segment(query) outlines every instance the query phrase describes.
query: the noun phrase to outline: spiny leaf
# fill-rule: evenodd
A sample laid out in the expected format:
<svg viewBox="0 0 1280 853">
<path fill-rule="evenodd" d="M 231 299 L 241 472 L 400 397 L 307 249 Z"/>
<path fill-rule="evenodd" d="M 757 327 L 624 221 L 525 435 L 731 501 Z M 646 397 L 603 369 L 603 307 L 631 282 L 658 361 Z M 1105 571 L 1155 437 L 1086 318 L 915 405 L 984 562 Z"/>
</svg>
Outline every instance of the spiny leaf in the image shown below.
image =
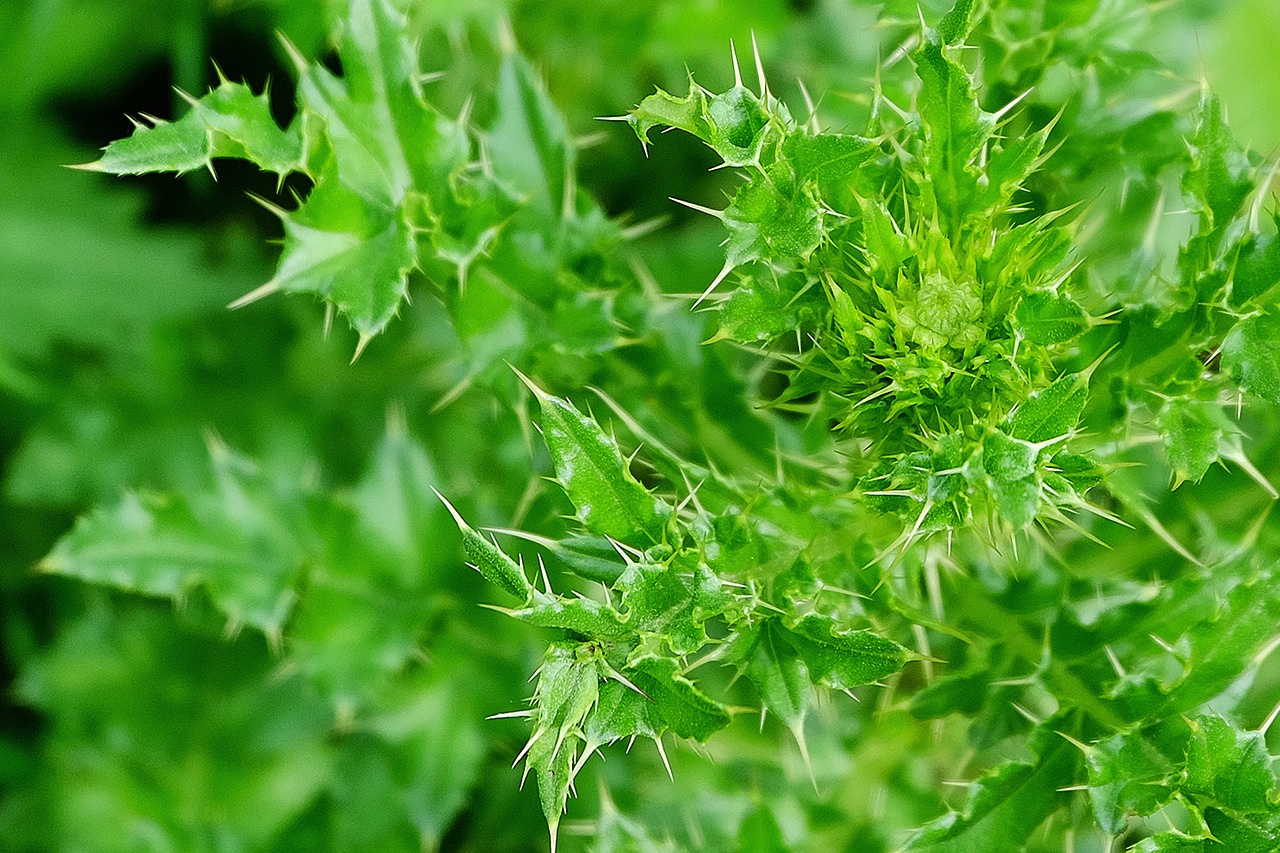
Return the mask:
<svg viewBox="0 0 1280 853">
<path fill-rule="evenodd" d="M 807 670 L 800 656 L 787 639 L 778 619 L 769 619 L 756 626 L 742 630 L 733 642 L 732 657 L 756 689 L 765 708 L 791 727 L 801 723 L 808 709 L 810 684 Z"/>
<path fill-rule="evenodd" d="M 1083 411 L 1088 397 L 1088 373 L 1071 373 L 1061 377 L 1021 405 L 1009 422 L 1009 435 L 1016 439 L 1036 443 L 1047 441 L 1066 435 L 1075 425 Z"/>
<path fill-rule="evenodd" d="M 108 144 L 101 159 L 85 168 L 122 175 L 169 171 L 181 173 L 209 165 L 213 159 L 228 157 L 249 160 L 265 170 L 283 176 L 303 168 L 302 136 L 296 123 L 287 130 L 281 130 L 272 117 L 267 95 L 254 95 L 249 86 L 225 81 L 200 100 L 192 100 L 192 110 L 176 121 L 139 126 L 131 136 Z"/>
<path fill-rule="evenodd" d="M 1100 826 L 1113 836 L 1121 833 L 1128 824 L 1129 815 L 1151 815 L 1174 795 L 1185 760 L 1189 729 L 1182 720 L 1170 719 L 1137 731 L 1115 735 L 1093 744 L 1085 754 L 1088 771 L 1090 801 Z"/>
<path fill-rule="evenodd" d="M 1175 486 L 1185 480 L 1199 482 L 1212 464 L 1221 458 L 1224 437 L 1234 434 L 1235 428 L 1220 406 L 1215 402 L 1175 397 L 1165 402 L 1157 416 L 1156 424 L 1162 435 L 1168 461 L 1174 472 Z"/>
<path fill-rule="evenodd" d="M 973 25 L 973 15 L 977 0 L 958 0 L 951 10 L 938 22 L 937 29 L 944 44 L 953 45 L 961 43 L 968 35 Z"/>
<path fill-rule="evenodd" d="M 1259 235 L 1248 235 L 1237 247 L 1231 274 L 1231 284 L 1228 300 L 1232 309 L 1238 310 L 1254 304 L 1266 304 L 1266 298 L 1280 282 L 1280 237 L 1273 233 Z M 1280 211 L 1272 217 L 1280 229 Z"/>
<path fill-rule="evenodd" d="M 656 714 L 678 736 L 703 741 L 730 722 L 729 714 L 723 706 L 708 697 L 688 679 L 679 673 L 676 662 L 667 658 L 648 657 L 639 661 L 626 673 L 640 690 L 654 701 Z"/>
<path fill-rule="evenodd" d="M 672 510 L 666 502 L 645 490 L 631 474 L 619 451 L 616 441 L 602 430 L 594 420 L 582 414 L 567 400 L 548 394 L 526 379 L 526 383 L 541 403 L 543 437 L 556 467 L 558 478 L 576 507 L 579 520 L 594 533 L 632 544 L 645 546 L 663 541 L 665 527 Z"/>
<path fill-rule="evenodd" d="M 835 620 L 815 614 L 810 614 L 797 622 L 786 634 L 786 639 L 797 651 L 805 663 L 813 681 L 827 684 L 838 689 L 846 689 L 876 681 L 900 670 L 906 662 L 908 652 L 896 642 L 867 630 L 843 631 Z"/>
<path fill-rule="evenodd" d="M 562 117 L 552 104 L 543 86 L 526 59 L 514 52 L 504 56 L 499 73 L 494 121 L 486 138 L 494 175 L 509 184 L 517 193 L 530 199 L 539 216 L 558 216 L 565 199 L 569 178 L 573 168 L 573 150 Z"/>
<path fill-rule="evenodd" d="M 612 609 L 591 599 L 567 599 L 535 593 L 532 605 L 514 610 L 501 610 L 506 614 L 521 621 L 538 627 L 564 629 L 587 638 L 600 639 L 618 639 L 629 634 L 632 628 L 622 623 Z"/>
<path fill-rule="evenodd" d="M 1242 149 L 1238 146 L 1224 120 L 1222 104 L 1218 97 L 1207 91 L 1202 96 L 1192 143 L 1194 150 L 1193 165 L 1183 177 L 1182 187 L 1213 233 L 1221 233 L 1239 210 L 1252 188 L 1252 178 L 1249 163 Z"/>
<path fill-rule="evenodd" d="M 1218 715 L 1196 717 L 1190 722 L 1192 733 L 1187 751 L 1184 790 L 1199 801 L 1213 804 L 1219 808 L 1245 814 L 1273 812 L 1280 816 L 1280 790 L 1263 737 L 1259 732 L 1241 733 Z"/>
<path fill-rule="evenodd" d="M 519 565 L 493 543 L 472 529 L 447 499 L 436 490 L 437 496 L 453 517 L 462 535 L 464 559 L 478 570 L 485 579 L 508 592 L 523 601 L 529 600 L 533 593 L 533 588 Z"/>
<path fill-rule="evenodd" d="M 1088 330 L 1089 324 L 1085 313 L 1073 299 L 1067 295 L 1036 291 L 1022 296 L 1015 313 L 1016 327 L 1030 342 L 1047 346 L 1073 341 Z"/>
<path fill-rule="evenodd" d="M 974 95 L 969 75 L 947 52 L 944 43 L 935 31 L 927 31 L 924 43 L 915 54 L 917 74 L 922 84 L 918 99 L 920 115 L 926 129 L 926 148 L 928 175 L 940 209 L 948 224 L 954 227 L 977 188 L 977 175 L 970 165 L 990 133 L 993 122 L 981 110 Z"/>
<path fill-rule="evenodd" d="M 268 287 L 294 293 L 310 293 L 322 297 L 346 317 L 363 337 L 380 333 L 397 312 L 408 290 L 408 274 L 417 262 L 417 241 L 406 210 L 371 202 L 338 181 L 338 163 L 329 160 L 309 198 L 295 213 L 284 217 L 284 246 L 276 276 Z"/>
<path fill-rule="evenodd" d="M 783 154 L 795 170 L 797 180 L 802 182 L 811 178 L 822 185 L 835 184 L 848 178 L 880 153 L 879 147 L 871 140 L 858 136 L 835 134 L 810 135 L 797 132 L 788 136 L 784 144 Z"/>
<path fill-rule="evenodd" d="M 1257 397 L 1275 403 L 1280 403 L 1280 313 L 1273 312 L 1252 317 L 1239 323 L 1225 339 L 1222 348 L 1222 364 L 1243 390 Z"/>
</svg>

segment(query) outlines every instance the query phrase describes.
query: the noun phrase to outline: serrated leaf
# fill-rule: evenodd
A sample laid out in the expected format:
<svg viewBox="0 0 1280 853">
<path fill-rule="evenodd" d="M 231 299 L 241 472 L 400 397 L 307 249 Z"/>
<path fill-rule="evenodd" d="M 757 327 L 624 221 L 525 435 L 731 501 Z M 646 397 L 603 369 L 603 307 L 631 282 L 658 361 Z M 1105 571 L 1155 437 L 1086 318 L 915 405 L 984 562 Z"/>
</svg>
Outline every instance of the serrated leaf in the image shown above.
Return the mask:
<svg viewBox="0 0 1280 853">
<path fill-rule="evenodd" d="M 1225 122 L 1220 98 L 1206 91 L 1201 100 L 1195 131 L 1191 141 L 1194 149 L 1193 164 L 1183 177 L 1182 186 L 1191 201 L 1213 233 L 1221 233 L 1243 204 L 1253 186 L 1250 166 L 1242 149 L 1238 146 Z"/>
<path fill-rule="evenodd" d="M 1172 398 L 1163 404 L 1155 422 L 1163 439 L 1167 459 L 1174 472 L 1176 484 L 1186 480 L 1197 482 L 1206 474 L 1210 466 L 1221 458 L 1223 437 L 1235 433 L 1234 427 L 1218 403 L 1187 398 Z"/>
<path fill-rule="evenodd" d="M 321 174 L 312 193 L 297 211 L 284 217 L 284 245 L 277 271 L 269 288 L 316 295 L 333 304 L 363 337 L 380 333 L 397 312 L 408 290 L 408 274 L 417 262 L 417 240 L 405 210 L 380 203 L 374 203 L 339 182 L 336 162 L 330 164 Z"/>
<path fill-rule="evenodd" d="M 788 641 L 785 630 L 777 619 L 769 619 L 755 626 L 741 630 L 733 642 L 731 655 L 758 693 L 764 707 L 790 727 L 801 723 L 808 709 L 810 684 L 808 672 L 798 652 Z"/>
<path fill-rule="evenodd" d="M 695 614 L 694 590 L 687 585 L 675 566 L 657 566 L 641 562 L 630 565 L 619 578 L 616 588 L 621 591 L 626 623 L 632 629 L 660 634 L 676 654 L 686 654 L 695 651 L 706 643 L 707 636 L 701 620 Z"/>
<path fill-rule="evenodd" d="M 1269 313 L 1242 320 L 1227 336 L 1222 345 L 1222 363 L 1233 379 L 1243 390 L 1255 396 L 1273 403 L 1280 403 L 1280 313 Z"/>
<path fill-rule="evenodd" d="M 1185 635 L 1189 648 L 1185 671 L 1168 691 L 1170 712 L 1189 711 L 1218 696 L 1245 670 L 1258 650 L 1275 638 L 1280 620 L 1280 581 L 1273 572 L 1265 572 L 1236 586 L 1215 604 L 1206 618 L 1186 627 Z M 1216 571 L 1228 575 L 1229 567 L 1219 567 Z M 1153 630 L 1162 630 L 1157 622 Z"/>
<path fill-rule="evenodd" d="M 1280 281 L 1280 236 L 1272 233 L 1257 235 L 1249 235 L 1238 245 L 1231 273 L 1231 284 L 1228 296 L 1228 304 L 1237 311 L 1257 303 L 1265 304 L 1267 297 Z M 1274 216 L 1280 229 L 1280 212 Z"/>
<path fill-rule="evenodd" d="M 620 621 L 614 610 L 591 599 L 581 598 L 567 599 L 535 593 L 533 602 L 524 608 L 501 611 L 523 622 L 539 627 L 568 630 L 588 638 L 599 639 L 618 639 L 632 632 L 632 627 Z"/>
<path fill-rule="evenodd" d="M 672 659 L 648 657 L 639 661 L 626 673 L 638 688 L 653 700 L 656 713 L 666 726 L 678 736 L 703 741 L 730 722 L 729 712 L 720 704 L 709 698 L 687 678 L 680 674 L 677 663 Z"/>
<path fill-rule="evenodd" d="M 446 197 L 449 178 L 466 161 L 468 145 L 461 129 L 427 105 L 422 95 L 416 49 L 409 39 L 406 19 L 389 0 L 349 0 L 338 50 L 343 72 L 340 78 L 319 63 L 306 63 L 300 71 L 298 87 L 303 116 L 312 116 L 314 132 L 321 135 L 331 146 L 342 185 L 365 199 L 397 208 L 412 188 L 435 197 Z"/>
<path fill-rule="evenodd" d="M 871 140 L 859 136 L 826 133 L 818 135 L 794 133 L 787 137 L 783 147 L 783 155 L 795 170 L 796 180 L 802 182 L 811 178 L 823 186 L 838 183 L 856 172 L 880 153 L 879 147 Z"/>
<path fill-rule="evenodd" d="M 1027 441 L 1009 437 L 999 430 L 990 430 L 984 438 L 982 446 L 982 456 L 983 470 L 998 483 L 1012 483 L 1029 478 L 1035 471 L 1040 449 Z"/>
<path fill-rule="evenodd" d="M 718 316 L 719 328 L 716 338 L 726 338 L 745 343 L 758 343 L 772 340 L 796 330 L 808 319 L 818 315 L 819 307 L 814 299 L 806 298 L 811 292 L 814 296 L 820 295 L 820 290 L 796 291 L 793 280 L 785 279 L 776 283 L 761 278 L 750 278 L 739 285 L 722 305 Z"/>
<path fill-rule="evenodd" d="M 665 723 L 657 711 L 657 707 L 652 700 L 616 680 L 610 679 L 600 685 L 597 703 L 586 719 L 584 731 L 589 743 L 605 744 L 635 736 L 653 738 L 659 737 L 665 729 Z"/>
<path fill-rule="evenodd" d="M 213 159 L 229 157 L 249 160 L 265 170 L 283 176 L 303 168 L 303 143 L 297 125 L 281 131 L 271 114 L 269 100 L 265 94 L 254 95 L 249 86 L 223 81 L 219 86 L 193 104 L 190 112 L 174 122 L 158 122 L 153 126 L 139 126 L 130 137 L 112 142 L 105 148 L 102 158 L 90 166 L 95 170 L 124 175 L 168 171 L 182 173 L 209 165 Z"/>
<path fill-rule="evenodd" d="M 643 100 L 626 117 L 642 142 L 648 143 L 648 132 L 655 127 L 668 127 L 682 130 L 706 142 L 710 142 L 710 129 L 706 115 L 706 103 L 704 91 L 694 83 L 691 76 L 689 94 L 683 98 L 678 98 L 660 89 Z"/>
<path fill-rule="evenodd" d="M 981 110 L 974 95 L 970 78 L 965 69 L 949 56 L 937 31 L 927 31 L 925 41 L 915 54 L 917 75 L 922 83 L 917 105 L 926 131 L 925 142 L 928 176 L 939 207 L 947 223 L 954 226 L 977 189 L 977 176 L 971 165 L 990 133 L 992 122 Z M 957 7 L 973 5 L 966 0 Z"/>
<path fill-rule="evenodd" d="M 973 25 L 973 15 L 977 0 L 959 0 L 938 23 L 937 30 L 943 42 L 948 45 L 960 44 L 968 35 Z"/>
<path fill-rule="evenodd" d="M 815 199 L 800 187 L 781 184 L 770 174 L 744 183 L 723 213 L 723 221 L 729 232 L 725 261 L 733 267 L 763 259 L 792 259 L 806 257 L 818 247 L 824 237 L 823 215 Z"/>
<path fill-rule="evenodd" d="M 548 394 L 529 383 L 541 405 L 543 437 L 556 468 L 558 478 L 577 510 L 577 517 L 591 532 L 632 544 L 643 546 L 662 542 L 667 521 L 673 511 L 666 502 L 648 492 L 631 474 L 619 451 L 616 441 L 602 430 L 593 419 L 583 415 L 569 401 Z"/>
<path fill-rule="evenodd" d="M 1189 729 L 1183 721 L 1173 718 L 1134 732 L 1118 734 L 1095 743 L 1085 753 L 1089 784 L 1089 794 L 1094 813 L 1104 831 L 1116 836 L 1124 830 L 1131 815 L 1151 815 L 1173 796 L 1184 764 Z"/>
<path fill-rule="evenodd" d="M 1016 191 L 1030 175 L 1038 162 L 1047 140 L 1050 127 L 1046 127 L 1038 132 L 1007 142 L 989 155 L 985 169 L 987 184 L 982 188 L 977 207 L 988 210 L 1000 210 L 1006 207 Z"/>
<path fill-rule="evenodd" d="M 690 78 L 690 92 L 685 98 L 677 98 L 661 90 L 643 100 L 628 116 L 628 120 L 642 142 L 648 143 L 648 132 L 654 127 L 677 128 L 697 137 L 714 150 L 730 166 L 759 165 L 760 153 L 773 117 L 755 94 L 740 85 L 721 93 L 709 95 Z M 782 124 L 790 124 L 789 116 L 782 113 Z"/>
</svg>

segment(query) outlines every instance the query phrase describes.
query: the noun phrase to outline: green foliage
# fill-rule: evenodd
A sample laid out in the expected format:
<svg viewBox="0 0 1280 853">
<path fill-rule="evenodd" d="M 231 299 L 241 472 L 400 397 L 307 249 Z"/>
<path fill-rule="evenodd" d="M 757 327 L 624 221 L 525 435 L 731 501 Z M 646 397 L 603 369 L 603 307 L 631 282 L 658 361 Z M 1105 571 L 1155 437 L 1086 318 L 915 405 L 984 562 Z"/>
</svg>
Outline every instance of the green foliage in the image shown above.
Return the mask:
<svg viewBox="0 0 1280 853">
<path fill-rule="evenodd" d="M 1276 168 L 1235 140 L 1211 79 L 1194 99 L 1185 35 L 1203 9 L 1122 2 L 737 3 L 257 2 L 152 17 L 75 0 L 86 33 L 117 32 L 117 53 L 137 59 L 167 43 L 183 90 L 200 90 L 201 33 L 254 31 L 259 61 L 279 43 L 274 96 L 256 70 L 240 83 L 214 70 L 207 95 L 179 98 L 172 121 L 146 117 L 76 174 L 51 165 L 87 159 L 37 114 L 63 78 L 88 87 L 44 36 L 58 9 L 0 13 L 0 54 L 47 58 L 49 68 L 0 100 L 15 129 L 0 158 L 1 279 L 0 414 L 6 554 L 0 554 L 1 674 L 11 681 L 0 725 L 0 838 L 16 850 L 653 851 L 1236 851 L 1270 853 L 1280 847 L 1280 786 L 1274 768 L 1280 529 L 1269 511 L 1280 454 L 1280 217 L 1270 196 Z M 181 208 L 183 224 L 142 225 L 136 198 L 88 173 L 192 173 L 179 184 L 144 184 L 156 218 Z M 219 306 L 258 281 L 239 307 L 275 291 L 311 294 L 353 326 L 355 343 L 283 297 L 224 317 Z M 252 204 L 218 216 L 201 166 L 251 190 L 274 217 L 247 229 Z M 588 119 L 639 101 L 623 118 L 652 159 L 625 154 L 617 128 Z M 700 215 L 636 223 L 617 210 L 660 210 L 669 191 Z M 274 228 L 280 255 L 269 259 L 241 231 Z M 737 49 L 750 37 L 753 67 L 745 83 Z"/>
</svg>

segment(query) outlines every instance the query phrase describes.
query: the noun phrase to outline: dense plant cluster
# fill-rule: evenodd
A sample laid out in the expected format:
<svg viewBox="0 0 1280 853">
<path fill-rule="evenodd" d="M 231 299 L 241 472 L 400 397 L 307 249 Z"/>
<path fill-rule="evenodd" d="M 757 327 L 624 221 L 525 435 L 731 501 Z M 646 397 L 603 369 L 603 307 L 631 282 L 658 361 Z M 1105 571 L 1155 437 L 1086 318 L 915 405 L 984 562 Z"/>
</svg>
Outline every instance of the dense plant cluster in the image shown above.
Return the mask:
<svg viewBox="0 0 1280 853">
<path fill-rule="evenodd" d="M 724 88 L 668 79 L 621 117 L 653 160 L 600 158 L 646 196 L 660 157 L 692 216 L 647 223 L 611 213 L 577 115 L 618 109 L 618 87 L 646 64 L 606 38 L 598 48 L 616 79 L 559 101 L 521 51 L 582 13 L 589 36 L 616 26 L 562 3 L 494 10 L 381 0 L 309 5 L 310 31 L 277 9 L 295 102 L 287 112 L 266 92 L 223 75 L 171 121 L 146 117 L 81 170 L 122 175 L 216 171 L 239 159 L 270 175 L 255 196 L 283 228 L 275 271 L 231 297 L 233 326 L 192 335 L 179 326 L 150 332 L 159 359 L 125 349 L 20 447 L 6 477 L 8 494 L 85 510 L 38 564 L 61 600 L 52 635 L 15 654 L 17 703 L 42 715 L 32 747 L 1 740 L 26 781 L 0 799 L 0 825 L 19 850 L 579 850 L 1131 851 L 1265 853 L 1280 849 L 1280 790 L 1266 736 L 1276 717 L 1280 533 L 1269 515 L 1280 458 L 1280 214 L 1273 209 L 1274 165 L 1235 141 L 1211 87 L 1165 73 L 1168 60 L 1142 48 L 1166 13 L 1140 0 L 962 0 L 946 8 L 826 3 L 782 15 L 794 40 L 817 46 L 834 21 L 865 28 L 838 35 L 886 47 L 870 66 L 850 47 L 785 96 L 754 33 L 745 75 L 735 42 Z M 688 29 L 692 3 L 625 13 L 649 33 Z M 53 461 L 92 453 L 118 475 L 58 473 Z M 549 63 L 553 82 L 596 71 L 589 46 L 577 65 Z"/>
</svg>

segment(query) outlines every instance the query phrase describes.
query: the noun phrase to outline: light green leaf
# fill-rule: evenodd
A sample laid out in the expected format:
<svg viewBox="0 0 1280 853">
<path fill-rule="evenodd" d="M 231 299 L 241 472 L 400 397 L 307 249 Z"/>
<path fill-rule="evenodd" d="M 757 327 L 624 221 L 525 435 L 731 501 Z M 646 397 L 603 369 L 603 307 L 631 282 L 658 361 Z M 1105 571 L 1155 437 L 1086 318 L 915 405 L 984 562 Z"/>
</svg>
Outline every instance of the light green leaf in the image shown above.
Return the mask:
<svg viewBox="0 0 1280 853">
<path fill-rule="evenodd" d="M 521 621 L 538 627 L 564 629 L 588 638 L 599 639 L 618 639 L 629 634 L 634 629 L 620 620 L 614 610 L 591 599 L 584 598 L 564 599 L 535 592 L 531 605 L 515 610 L 504 609 L 500 611 Z"/>
<path fill-rule="evenodd" d="M 443 524 L 448 524 L 441 506 L 432 491 L 432 485 L 440 481 L 425 448 L 397 420 L 379 443 L 369 467 L 351 496 L 363 529 L 369 538 L 381 541 L 402 566 L 401 575 L 407 587 L 424 576 L 424 569 L 439 564 L 437 538 Z"/>
<path fill-rule="evenodd" d="M 937 29 L 944 44 L 953 45 L 961 43 L 968 35 L 973 25 L 973 15 L 977 0 L 958 0 L 951 10 L 938 22 Z"/>
<path fill-rule="evenodd" d="M 1033 343 L 1048 346 L 1072 341 L 1088 330 L 1089 324 L 1085 313 L 1075 301 L 1065 294 L 1056 294 L 1043 291 L 1036 291 L 1023 296 L 1015 311 L 1016 328 L 1025 338 Z"/>
<path fill-rule="evenodd" d="M 1201 803 L 1211 803 L 1220 808 L 1246 814 L 1274 812 L 1280 816 L 1280 791 L 1263 736 L 1257 732 L 1240 732 L 1216 714 L 1196 717 L 1190 721 L 1192 732 L 1186 758 L 1184 790 Z"/>
<path fill-rule="evenodd" d="M 186 497 L 127 494 L 118 505 L 86 515 L 57 544 L 42 564 L 46 570 L 147 595 L 182 598 L 198 586 L 205 586 L 217 607 L 236 623 L 247 624 L 277 637 L 295 601 L 293 584 L 305 554 L 299 538 L 301 507 L 274 495 L 266 479 L 246 461 L 219 447 L 214 454 L 215 485 L 210 491 Z"/>
<path fill-rule="evenodd" d="M 915 54 L 917 74 L 922 84 L 918 99 L 918 108 L 926 130 L 925 147 L 928 175 L 940 210 L 947 223 L 954 227 L 977 189 L 977 174 L 972 164 L 991 132 L 992 121 L 980 108 L 974 95 L 969 75 L 948 53 L 937 32 L 927 30 L 925 40 Z M 961 6 L 972 5 L 963 1 Z"/>
<path fill-rule="evenodd" d="M 621 591 L 625 622 L 631 629 L 660 634 L 676 654 L 688 654 L 702 647 L 707 641 L 707 635 L 703 626 L 704 616 L 695 612 L 695 590 L 686 584 L 675 565 L 663 566 L 640 562 L 629 565 L 618 580 L 616 587 Z"/>
<path fill-rule="evenodd" d="M 826 133 L 814 135 L 797 132 L 788 136 L 783 147 L 783 155 L 795 170 L 797 181 L 802 182 L 812 178 L 825 187 L 845 180 L 879 155 L 880 149 L 873 141 L 860 136 Z"/>
<path fill-rule="evenodd" d="M 283 251 L 274 279 L 257 292 L 277 290 L 318 295 L 348 318 L 364 339 L 381 332 L 397 312 L 407 292 L 409 272 L 417 262 L 417 246 L 412 224 L 403 210 L 367 200 L 338 181 L 338 163 L 330 161 L 304 205 L 293 214 L 282 215 L 285 234 Z"/>
<path fill-rule="evenodd" d="M 562 117 L 551 102 L 541 82 L 527 61 L 520 54 L 510 53 L 503 58 L 499 73 L 494 120 L 486 139 L 494 175 L 531 201 L 540 216 L 558 217 L 564 205 L 569 177 L 574 167 L 573 149 Z"/>
<path fill-rule="evenodd" d="M 1227 300 L 1232 308 L 1238 310 L 1254 304 L 1265 304 L 1268 296 L 1276 285 L 1280 283 L 1280 236 L 1270 233 L 1259 235 L 1249 235 L 1239 246 L 1231 273 L 1231 283 Z M 1280 211 L 1274 216 L 1280 229 Z"/>
<path fill-rule="evenodd" d="M 1151 815 L 1172 797 L 1184 764 L 1189 730 L 1182 720 L 1170 719 L 1137 731 L 1115 735 L 1093 744 L 1085 753 L 1089 784 L 1089 794 L 1095 815 L 1104 831 L 1116 836 L 1124 830 L 1131 815 Z"/>
<path fill-rule="evenodd" d="M 461 533 L 464 558 L 488 580 L 523 601 L 528 601 L 533 594 L 533 589 L 521 567 L 495 544 L 472 529 L 448 501 L 437 490 L 436 495 L 453 517 Z"/>
<path fill-rule="evenodd" d="M 1235 433 L 1235 428 L 1218 403 L 1190 398 L 1172 398 L 1165 402 L 1157 416 L 1156 424 L 1163 438 L 1166 455 L 1175 477 L 1175 487 L 1186 479 L 1197 483 L 1206 474 L 1210 466 L 1221 458 L 1224 438 Z"/>
<path fill-rule="evenodd" d="M 181 173 L 209 165 L 214 158 L 235 158 L 248 160 L 263 169 L 283 176 L 303 169 L 303 143 L 297 124 L 282 131 L 273 119 L 266 94 L 254 95 L 249 87 L 224 80 L 218 87 L 199 100 L 191 100 L 192 110 L 174 122 L 155 121 L 152 126 L 140 125 L 130 137 L 112 142 L 105 148 L 102 158 L 84 168 L 121 175 L 171 171 Z"/>
<path fill-rule="evenodd" d="M 765 708 L 789 726 L 797 726 L 802 722 L 808 709 L 810 684 L 808 672 L 798 652 L 788 641 L 787 634 L 778 619 L 771 619 L 740 631 L 732 646 L 732 658 L 755 687 Z"/>
<path fill-rule="evenodd" d="M 1067 435 L 1080 418 L 1088 398 L 1088 373 L 1064 375 L 1021 405 L 1009 421 L 1008 432 L 1013 438 L 1028 442 L 1037 443 L 1048 441 Z"/>
<path fill-rule="evenodd" d="M 1229 222 L 1237 213 L 1252 189 L 1253 181 L 1247 157 L 1234 139 L 1224 120 L 1222 103 L 1218 97 L 1206 91 L 1202 96 L 1194 134 L 1191 141 L 1194 153 L 1192 166 L 1183 177 L 1182 186 L 1192 205 L 1213 234 L 1221 234 Z"/>
</svg>

